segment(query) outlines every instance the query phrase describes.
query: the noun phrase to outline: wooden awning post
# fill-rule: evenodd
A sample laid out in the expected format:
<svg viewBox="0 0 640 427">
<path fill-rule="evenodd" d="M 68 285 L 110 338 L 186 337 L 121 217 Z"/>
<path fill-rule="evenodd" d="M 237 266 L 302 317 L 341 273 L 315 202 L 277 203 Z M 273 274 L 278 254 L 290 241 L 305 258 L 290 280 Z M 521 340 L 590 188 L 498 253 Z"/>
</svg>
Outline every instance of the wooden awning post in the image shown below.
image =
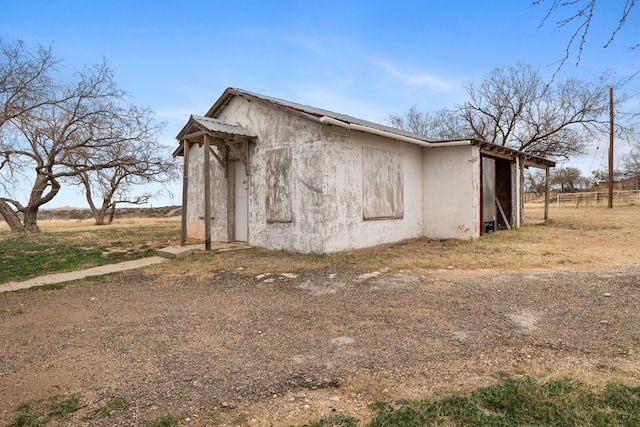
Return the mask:
<svg viewBox="0 0 640 427">
<path fill-rule="evenodd" d="M 211 170 L 210 159 L 210 147 L 209 136 L 205 134 L 204 137 L 204 172 L 204 199 L 205 207 L 204 211 L 205 223 L 205 250 L 210 252 L 211 248 L 211 190 L 210 174 Z"/>
<path fill-rule="evenodd" d="M 544 216 L 544 217 L 545 222 L 548 218 L 549 207 L 550 191 L 550 184 L 549 186 L 550 178 L 550 171 L 548 165 L 545 170 L 545 195 Z"/>
<path fill-rule="evenodd" d="M 186 138 L 183 142 L 184 146 L 183 163 L 183 184 L 182 199 L 181 232 L 181 246 L 186 246 L 187 234 L 187 220 L 188 198 L 188 184 L 189 162 L 189 142 Z"/>
<path fill-rule="evenodd" d="M 524 178 L 525 162 L 522 158 L 519 163 L 519 213 L 517 226 L 519 227 L 524 224 L 524 192 L 525 182 Z"/>
<path fill-rule="evenodd" d="M 250 142 L 257 140 L 257 135 L 241 127 L 210 117 L 195 116 L 191 115 L 188 122 L 176 137 L 180 143 L 179 148 L 174 151 L 173 156 L 184 156 L 183 198 L 181 246 L 185 246 L 187 239 L 188 217 L 188 197 L 189 149 L 191 145 L 196 144 L 203 149 L 203 160 L 204 164 L 202 170 L 204 181 L 204 216 L 205 224 L 204 237 L 206 250 L 211 250 L 212 216 L 211 173 L 212 173 L 211 156 L 219 163 L 227 181 L 227 225 L 230 242 L 233 238 L 234 212 L 228 208 L 233 206 L 233 175 L 229 173 L 229 168 L 233 168 L 229 161 L 236 158 L 244 163 L 246 175 L 250 176 L 249 148 Z M 196 186 L 201 184 L 200 178 L 196 176 Z M 222 180 L 219 185 L 224 185 Z"/>
</svg>

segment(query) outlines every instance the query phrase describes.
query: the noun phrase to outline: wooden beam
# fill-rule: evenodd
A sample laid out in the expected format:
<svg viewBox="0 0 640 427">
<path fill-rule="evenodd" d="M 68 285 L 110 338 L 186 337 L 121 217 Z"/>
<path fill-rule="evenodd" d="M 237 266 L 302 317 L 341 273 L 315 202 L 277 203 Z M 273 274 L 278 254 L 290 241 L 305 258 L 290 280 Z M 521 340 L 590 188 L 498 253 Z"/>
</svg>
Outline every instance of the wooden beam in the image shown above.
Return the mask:
<svg viewBox="0 0 640 427">
<path fill-rule="evenodd" d="M 187 234 L 187 220 L 188 198 L 188 185 L 189 163 L 189 141 L 186 139 L 182 141 L 184 145 L 183 162 L 183 187 L 182 202 L 181 225 L 181 246 L 186 246 Z"/>
<path fill-rule="evenodd" d="M 517 219 L 519 214 L 519 193 L 518 195 L 519 188 L 518 183 L 519 165 L 520 159 L 516 157 L 516 161 L 511 163 L 510 172 L 510 176 L 511 180 L 510 184 L 511 204 L 511 213 L 510 217 L 513 228 L 518 227 L 518 223 Z"/>
<path fill-rule="evenodd" d="M 544 217 L 545 222 L 548 218 L 549 209 L 550 189 L 550 171 L 548 165 L 545 169 L 545 195 L 544 216 Z"/>
<path fill-rule="evenodd" d="M 524 224 L 524 188 L 525 184 L 524 177 L 524 172 L 525 162 L 521 159 L 519 163 L 519 186 L 518 191 L 519 205 L 519 209 L 518 228 Z"/>
<path fill-rule="evenodd" d="M 249 140 L 245 140 L 244 143 L 245 147 L 246 159 L 245 170 L 246 176 L 250 176 L 250 161 L 249 144 Z"/>
<path fill-rule="evenodd" d="M 209 133 L 206 131 L 198 131 L 196 132 L 190 133 L 185 135 L 183 138 L 186 139 L 193 139 L 202 137 Z"/>
<path fill-rule="evenodd" d="M 495 201 L 496 205 L 506 226 L 508 230 L 511 230 L 511 227 L 509 221 L 506 216 L 501 204 L 498 198 L 496 196 Z"/>
<path fill-rule="evenodd" d="M 228 242 L 233 242 L 235 239 L 235 166 L 233 162 L 229 163 L 229 168 L 227 168 L 227 228 Z"/>
<path fill-rule="evenodd" d="M 210 152 L 209 139 L 208 135 L 204 135 L 204 182 L 205 224 L 205 251 L 211 251 L 211 219 L 210 221 L 211 213 L 211 198 L 210 189 L 211 185 L 210 174 L 211 170 L 210 159 Z"/>
<path fill-rule="evenodd" d="M 494 150 L 481 149 L 481 154 L 482 154 L 488 157 L 492 157 L 501 159 L 505 160 L 514 161 L 514 157 L 513 155 L 501 153 Z"/>
<path fill-rule="evenodd" d="M 234 145 L 234 144 L 227 140 L 224 140 L 228 143 L 227 144 L 233 153 L 237 156 L 239 160 L 243 162 L 245 166 L 245 170 L 247 167 L 247 163 L 246 156 L 241 153 L 238 150 Z"/>
<path fill-rule="evenodd" d="M 228 161 L 223 159 L 217 155 L 211 146 L 209 146 L 209 149 L 211 153 L 216 159 L 225 170 L 227 167 Z"/>
</svg>

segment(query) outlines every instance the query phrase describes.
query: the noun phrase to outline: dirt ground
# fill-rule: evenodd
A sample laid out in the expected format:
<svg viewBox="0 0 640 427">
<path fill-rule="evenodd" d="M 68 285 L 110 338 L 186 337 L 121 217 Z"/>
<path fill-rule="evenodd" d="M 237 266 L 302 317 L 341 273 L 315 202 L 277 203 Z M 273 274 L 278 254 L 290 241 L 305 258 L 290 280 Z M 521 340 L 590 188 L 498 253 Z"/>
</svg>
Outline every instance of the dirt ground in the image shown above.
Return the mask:
<svg viewBox="0 0 640 427">
<path fill-rule="evenodd" d="M 614 379 L 640 385 L 640 269 L 637 265 L 605 270 L 562 270 L 509 272 L 493 270 L 360 271 L 345 265 L 275 275 L 216 272 L 206 279 L 164 279 L 151 268 L 73 284 L 60 290 L 0 294 L 0 425 L 10 424 L 20 403 L 59 396 L 79 396 L 82 408 L 61 425 L 125 426 L 144 425 L 169 413 L 180 418 L 182 425 L 294 425 L 329 415 L 342 414 L 365 418 L 370 414 L 368 405 L 375 401 L 438 395 L 494 383 L 501 372 L 515 376 L 532 375 L 540 379 L 565 375 L 592 382 Z M 114 399 L 123 399 L 127 404 L 104 417 L 83 422 L 83 417 Z"/>
</svg>

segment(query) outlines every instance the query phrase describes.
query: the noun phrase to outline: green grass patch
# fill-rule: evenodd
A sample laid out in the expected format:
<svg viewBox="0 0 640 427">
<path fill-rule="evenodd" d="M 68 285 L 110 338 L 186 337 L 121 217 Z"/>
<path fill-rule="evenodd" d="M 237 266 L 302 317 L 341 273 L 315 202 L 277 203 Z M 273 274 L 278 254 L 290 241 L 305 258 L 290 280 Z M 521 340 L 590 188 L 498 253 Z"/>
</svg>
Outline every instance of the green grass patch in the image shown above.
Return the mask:
<svg viewBox="0 0 640 427">
<path fill-rule="evenodd" d="M 346 426 L 385 427 L 462 426 L 493 427 L 528 426 L 640 426 L 640 387 L 634 387 L 618 383 L 609 383 L 603 390 L 596 390 L 576 381 L 564 378 L 550 380 L 544 383 L 539 383 L 533 379 L 515 379 L 505 376 L 500 383 L 493 386 L 479 388 L 467 395 L 454 394 L 437 400 L 423 400 L 398 403 L 379 402 L 373 405 L 374 416 L 368 424 L 359 424 L 355 419 L 336 417 L 322 419 L 314 423 L 306 424 L 303 427 Z"/>
<path fill-rule="evenodd" d="M 38 405 L 32 402 L 28 402 L 20 405 L 17 409 L 18 415 L 14 419 L 10 427 L 40 427 L 45 425 L 44 414 L 38 406 Z"/>
<path fill-rule="evenodd" d="M 53 419 L 60 421 L 64 421 L 69 415 L 80 409 L 80 400 L 79 396 L 75 395 L 70 397 L 64 398 L 57 396 L 48 401 L 42 401 L 26 402 L 20 405 L 16 411 L 18 413 L 9 427 L 41 427 L 45 426 Z"/>
<path fill-rule="evenodd" d="M 301 427 L 357 427 L 359 424 L 356 418 L 340 415 L 335 415 L 337 416 L 324 417 L 317 421 L 312 422 L 308 424 L 305 424 Z"/>
<path fill-rule="evenodd" d="M 156 249 L 167 246 L 171 242 L 180 238 L 179 224 L 170 226 L 154 224 L 144 225 L 133 227 L 122 227 L 112 226 L 97 228 L 82 228 L 69 231 L 45 231 L 33 234 L 17 234 L 9 232 L 0 232 L 0 283 L 25 280 L 42 275 L 79 270 L 109 264 L 138 259 L 154 255 Z"/>
<path fill-rule="evenodd" d="M 128 402 L 124 399 L 117 398 L 109 401 L 105 404 L 91 411 L 81 419 L 84 421 L 90 421 L 107 417 L 114 412 L 118 411 L 125 408 Z"/>
<path fill-rule="evenodd" d="M 160 419 L 161 420 L 154 421 L 146 425 L 146 427 L 178 427 L 179 425 L 179 420 L 177 417 L 170 415 L 165 415 L 165 416 Z"/>
<path fill-rule="evenodd" d="M 60 401 L 56 401 L 48 405 L 48 416 L 51 417 L 56 418 L 60 420 L 64 420 L 68 415 L 77 411 L 80 409 L 78 396 L 73 396 L 66 399 Z"/>
</svg>

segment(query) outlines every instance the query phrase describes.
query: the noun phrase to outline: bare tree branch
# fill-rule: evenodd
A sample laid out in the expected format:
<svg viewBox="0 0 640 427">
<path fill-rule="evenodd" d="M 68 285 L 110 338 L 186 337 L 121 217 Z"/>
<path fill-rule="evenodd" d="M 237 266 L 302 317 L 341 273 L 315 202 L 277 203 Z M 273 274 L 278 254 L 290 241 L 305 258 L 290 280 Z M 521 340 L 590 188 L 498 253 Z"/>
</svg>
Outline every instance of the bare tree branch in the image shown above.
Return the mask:
<svg viewBox="0 0 640 427">
<path fill-rule="evenodd" d="M 59 192 L 62 181 L 73 180 L 91 188 L 94 178 L 110 180 L 107 171 L 118 170 L 132 171 L 150 164 L 146 171 L 155 170 L 161 180 L 170 175 L 160 175 L 173 167 L 173 161 L 167 152 L 160 149 L 156 139 L 164 125 L 156 122 L 154 114 L 149 109 L 141 109 L 127 104 L 127 93 L 117 87 L 112 70 L 103 62 L 77 71 L 73 83 L 56 82 L 52 74 L 56 64 L 49 51 L 38 50 L 36 54 L 28 54 L 20 44 L 7 45 L 0 43 L 0 99 L 4 103 L 0 138 L 0 170 L 31 172 L 31 189 L 27 203 L 23 205 L 14 197 L 0 194 L 0 212 L 13 231 L 28 232 L 38 231 L 37 216 L 39 208 L 53 199 Z M 115 186 L 108 197 L 110 201 L 118 190 L 137 182 L 124 179 L 110 182 Z M 8 189 L 10 178 L 3 173 L 0 177 L 4 190 Z M 150 171 L 145 182 L 153 182 L 154 176 Z M 155 153 L 154 157 L 144 157 L 142 153 Z"/>
<path fill-rule="evenodd" d="M 580 63 L 589 33 L 592 28 L 593 21 L 595 14 L 596 0 L 536 0 L 531 3 L 532 6 L 537 7 L 547 4 L 547 11 L 539 26 L 542 27 L 554 16 L 562 15 L 565 12 L 569 14 L 565 17 L 560 17 L 555 22 L 556 28 L 561 28 L 575 26 L 565 47 L 565 52 L 564 56 L 560 61 L 557 69 L 553 76 L 555 78 L 565 63 L 572 56 L 572 52 L 577 42 L 576 66 Z M 637 5 L 637 0 L 625 0 L 624 4 L 619 6 L 621 10 L 617 23 L 611 32 L 609 39 L 604 43 L 603 47 L 606 48 L 610 46 L 620 31 L 625 25 L 632 11 Z M 640 44 L 631 45 L 629 49 L 636 49 Z M 611 3 L 609 0 L 604 7 L 611 8 Z"/>
<path fill-rule="evenodd" d="M 455 126 L 446 128 L 451 134 L 438 135 L 438 139 L 472 138 L 530 153 L 539 156 L 563 160 L 582 153 L 588 143 L 608 133 L 608 95 L 610 86 L 619 87 L 622 83 L 615 81 L 611 72 L 606 72 L 592 80 L 571 79 L 561 82 L 546 84 L 535 68 L 526 64 L 517 64 L 507 68 L 497 68 L 488 73 L 479 83 L 471 83 L 467 85 L 468 100 L 453 111 L 447 110 L 448 114 L 436 114 L 420 113 L 413 106 L 406 116 L 390 116 L 388 121 L 393 126 L 418 133 L 423 131 L 432 132 L 442 123 L 453 122 Z M 616 131 L 620 138 L 629 138 L 634 132 L 633 126 L 616 123 Z M 626 100 L 622 94 L 615 105 L 622 105 Z"/>
</svg>

